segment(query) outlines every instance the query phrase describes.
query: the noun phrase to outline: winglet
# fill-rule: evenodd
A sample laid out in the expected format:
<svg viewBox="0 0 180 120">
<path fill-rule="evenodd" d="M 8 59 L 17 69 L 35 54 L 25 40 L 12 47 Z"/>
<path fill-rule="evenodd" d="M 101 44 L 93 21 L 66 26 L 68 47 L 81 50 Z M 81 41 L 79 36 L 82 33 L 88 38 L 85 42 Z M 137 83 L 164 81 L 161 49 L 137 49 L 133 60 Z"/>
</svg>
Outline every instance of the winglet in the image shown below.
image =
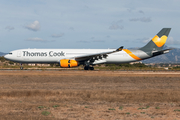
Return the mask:
<svg viewBox="0 0 180 120">
<path fill-rule="evenodd" d="M 115 50 L 117 51 L 121 51 L 122 50 L 124 46 L 122 46 L 117 49 Z"/>
</svg>

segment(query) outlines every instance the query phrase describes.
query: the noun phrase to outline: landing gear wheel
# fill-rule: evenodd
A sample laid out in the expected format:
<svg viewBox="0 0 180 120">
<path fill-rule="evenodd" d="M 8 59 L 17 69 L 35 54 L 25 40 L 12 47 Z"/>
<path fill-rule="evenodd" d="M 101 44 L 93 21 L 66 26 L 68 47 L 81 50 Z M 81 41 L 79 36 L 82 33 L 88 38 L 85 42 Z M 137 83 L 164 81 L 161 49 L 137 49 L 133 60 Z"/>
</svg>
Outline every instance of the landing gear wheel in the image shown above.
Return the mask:
<svg viewBox="0 0 180 120">
<path fill-rule="evenodd" d="M 89 68 L 90 67 L 86 66 L 85 65 L 84 70 L 89 70 Z"/>
<path fill-rule="evenodd" d="M 94 70 L 94 67 L 85 66 L 84 69 L 85 70 Z"/>
<path fill-rule="evenodd" d="M 94 70 L 94 67 L 89 67 L 90 70 Z"/>
</svg>

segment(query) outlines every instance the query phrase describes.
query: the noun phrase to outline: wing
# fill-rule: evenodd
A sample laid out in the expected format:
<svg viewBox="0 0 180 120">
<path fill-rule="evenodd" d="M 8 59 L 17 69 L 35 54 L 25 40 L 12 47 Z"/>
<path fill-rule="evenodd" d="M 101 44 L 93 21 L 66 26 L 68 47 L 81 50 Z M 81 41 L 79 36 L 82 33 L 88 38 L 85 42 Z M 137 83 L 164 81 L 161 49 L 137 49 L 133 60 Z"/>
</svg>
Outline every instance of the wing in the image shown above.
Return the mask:
<svg viewBox="0 0 180 120">
<path fill-rule="evenodd" d="M 94 54 L 89 54 L 75 57 L 73 58 L 77 61 L 85 61 L 93 59 L 98 59 L 105 58 L 109 55 L 107 54 L 110 54 L 121 51 L 123 48 L 123 46 L 122 46 L 117 49 L 113 51 L 105 52 L 98 53 Z"/>
</svg>

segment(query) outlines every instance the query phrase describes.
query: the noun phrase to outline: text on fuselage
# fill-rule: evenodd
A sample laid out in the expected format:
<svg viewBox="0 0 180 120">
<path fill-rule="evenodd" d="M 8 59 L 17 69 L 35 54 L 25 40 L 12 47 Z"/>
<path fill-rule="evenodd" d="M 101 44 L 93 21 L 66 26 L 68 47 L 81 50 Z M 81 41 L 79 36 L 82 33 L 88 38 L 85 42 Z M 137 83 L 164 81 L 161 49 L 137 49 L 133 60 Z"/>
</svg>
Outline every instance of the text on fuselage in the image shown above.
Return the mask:
<svg viewBox="0 0 180 120">
<path fill-rule="evenodd" d="M 60 52 L 48 51 L 50 52 L 33 52 L 23 51 L 23 56 L 28 56 L 33 57 L 37 56 L 44 57 L 50 56 L 51 57 L 55 57 L 58 56 L 56 57 L 65 56 L 65 52 L 62 51 Z"/>
</svg>

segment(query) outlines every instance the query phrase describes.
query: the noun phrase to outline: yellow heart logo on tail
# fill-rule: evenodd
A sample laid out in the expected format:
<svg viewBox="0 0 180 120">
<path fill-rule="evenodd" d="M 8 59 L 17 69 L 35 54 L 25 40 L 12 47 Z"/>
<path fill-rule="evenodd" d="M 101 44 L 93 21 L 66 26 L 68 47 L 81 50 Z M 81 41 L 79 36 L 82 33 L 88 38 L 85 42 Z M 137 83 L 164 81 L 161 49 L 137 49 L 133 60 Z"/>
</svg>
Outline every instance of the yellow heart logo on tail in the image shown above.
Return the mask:
<svg viewBox="0 0 180 120">
<path fill-rule="evenodd" d="M 160 39 L 157 35 L 151 40 L 159 47 L 162 47 L 165 43 L 167 39 L 167 36 L 163 35 Z"/>
</svg>

